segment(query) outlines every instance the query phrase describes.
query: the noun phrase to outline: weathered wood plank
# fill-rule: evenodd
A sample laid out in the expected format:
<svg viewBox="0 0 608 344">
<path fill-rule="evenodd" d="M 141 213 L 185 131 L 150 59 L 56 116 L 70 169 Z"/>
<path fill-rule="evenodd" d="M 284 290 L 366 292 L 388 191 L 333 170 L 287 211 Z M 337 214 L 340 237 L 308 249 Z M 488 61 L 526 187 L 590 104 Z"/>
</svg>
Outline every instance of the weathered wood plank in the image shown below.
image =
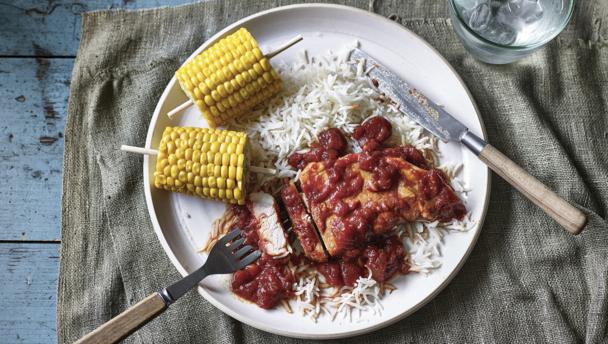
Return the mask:
<svg viewBox="0 0 608 344">
<path fill-rule="evenodd" d="M 111 8 L 120 8 L 131 9 L 178 5 L 193 2 L 192 0 L 111 0 L 77 1 L 64 0 L 52 1 L 26 0 L 5 0 L 0 2 L 0 56 L 74 56 L 77 52 L 80 36 L 80 14 L 88 11 Z"/>
<path fill-rule="evenodd" d="M 56 343 L 56 327 L 55 312 L 59 251 L 59 244 L 18 244 L 0 243 L 0 277 L 2 281 L 3 295 L 0 299 L 0 342 L 7 343 Z"/>
<path fill-rule="evenodd" d="M 0 209 L 0 240 L 60 240 L 60 208 L 62 164 L 63 158 L 63 132 L 65 121 L 70 78 L 73 59 L 26 58 L 22 59 L 8 58 L 0 58 L 0 181 L 0 195 L 3 205 Z"/>
</svg>

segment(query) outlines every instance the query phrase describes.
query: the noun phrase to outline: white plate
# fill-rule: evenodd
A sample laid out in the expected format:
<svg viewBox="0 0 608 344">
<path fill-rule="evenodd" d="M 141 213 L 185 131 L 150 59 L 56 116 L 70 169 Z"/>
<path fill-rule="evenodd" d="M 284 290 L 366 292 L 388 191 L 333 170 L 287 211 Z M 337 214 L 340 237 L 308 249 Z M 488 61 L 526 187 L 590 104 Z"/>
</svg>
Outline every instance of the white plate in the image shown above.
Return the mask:
<svg viewBox="0 0 608 344">
<path fill-rule="evenodd" d="M 478 135 L 485 138 L 483 126 L 474 103 L 467 89 L 450 65 L 426 42 L 403 27 L 383 17 L 361 10 L 343 6 L 314 4 L 281 7 L 253 15 L 230 25 L 203 44 L 192 56 L 197 54 L 220 38 L 243 26 L 250 31 L 262 47 L 275 46 L 298 34 L 303 34 L 304 41 L 273 59 L 285 62 L 294 61 L 299 50 L 306 49 L 312 55 L 324 53 L 329 49 L 344 46 L 358 39 L 361 48 L 379 60 L 445 108 Z M 290 315 L 279 307 L 275 310 L 267 311 L 239 300 L 229 291 L 226 277 L 213 276 L 201 282 L 200 294 L 215 306 L 235 319 L 265 331 L 292 337 L 325 339 L 352 336 L 372 331 L 388 325 L 412 313 L 434 297 L 458 271 L 476 242 L 486 210 L 489 193 L 489 171 L 475 156 L 456 144 L 440 144 L 442 155 L 464 164 L 463 178 L 472 189 L 468 196 L 467 206 L 477 226 L 465 233 L 450 234 L 446 239 L 441 268 L 429 275 L 411 274 L 395 278 L 394 282 L 398 289 L 384 299 L 382 314 L 351 322 L 338 319 L 333 322 L 324 316 L 316 323 L 296 313 Z M 183 276 L 201 266 L 205 258 L 194 250 L 205 242 L 212 222 L 223 212 L 224 204 L 154 189 L 150 180 L 155 168 L 155 158 L 144 158 L 145 196 L 153 226 L 166 253 Z M 147 135 L 146 147 L 158 147 L 163 130 L 168 125 L 205 126 L 204 119 L 192 108 L 171 122 L 165 114 L 187 99 L 173 77 L 164 91 L 155 110 Z"/>
</svg>

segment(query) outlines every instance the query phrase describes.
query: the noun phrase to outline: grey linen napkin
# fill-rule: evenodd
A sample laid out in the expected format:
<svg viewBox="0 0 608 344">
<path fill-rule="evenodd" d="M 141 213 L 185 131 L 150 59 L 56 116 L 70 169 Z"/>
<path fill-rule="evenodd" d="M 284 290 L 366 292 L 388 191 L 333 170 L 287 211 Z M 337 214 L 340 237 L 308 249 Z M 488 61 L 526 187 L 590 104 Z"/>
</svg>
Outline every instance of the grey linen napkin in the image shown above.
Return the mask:
<svg viewBox="0 0 608 344">
<path fill-rule="evenodd" d="M 417 33 L 439 50 L 455 67 L 472 92 L 486 124 L 489 141 L 567 199 L 583 208 L 590 218 L 586 230 L 576 238 L 568 234 L 500 178 L 494 176 L 488 214 L 477 245 L 461 271 L 443 292 L 416 313 L 386 329 L 353 339 L 348 342 L 509 342 L 596 343 L 607 340 L 608 294 L 608 227 L 605 219 L 608 207 L 608 3 L 578 1 L 577 14 L 568 29 L 541 51 L 517 64 L 505 66 L 482 65 L 465 52 L 450 26 L 446 1 L 392 1 L 345 1 L 349 4 L 385 15 Z M 58 342 L 72 342 L 151 293 L 180 277 L 165 255 L 153 231 L 144 202 L 141 158 L 118 151 L 120 144 L 143 145 L 151 115 L 163 89 L 181 62 L 213 33 L 248 14 L 286 4 L 290 1 L 230 1 L 208 2 L 179 7 L 137 11 L 102 11 L 83 14 L 81 45 L 73 72 L 65 145 L 62 216 L 62 242 L 58 297 Z M 235 321 L 217 310 L 193 291 L 167 312 L 128 338 L 126 342 L 145 343 L 214 342 L 221 343 L 271 343 L 300 342 L 260 331 Z"/>
</svg>

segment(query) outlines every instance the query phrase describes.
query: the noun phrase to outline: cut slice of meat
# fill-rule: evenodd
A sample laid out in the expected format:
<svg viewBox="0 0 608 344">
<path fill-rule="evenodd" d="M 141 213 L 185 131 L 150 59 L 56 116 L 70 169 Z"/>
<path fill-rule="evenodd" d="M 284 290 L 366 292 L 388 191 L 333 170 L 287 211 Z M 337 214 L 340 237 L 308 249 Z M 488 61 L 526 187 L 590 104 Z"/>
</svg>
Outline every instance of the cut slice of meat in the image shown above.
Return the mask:
<svg viewBox="0 0 608 344">
<path fill-rule="evenodd" d="M 281 198 L 292 224 L 292 228 L 301 243 L 305 256 L 314 261 L 319 262 L 324 262 L 328 259 L 311 217 L 308 212 L 303 202 L 295 184 L 289 180 L 285 180 L 283 188 L 280 191 Z"/>
<path fill-rule="evenodd" d="M 251 212 L 255 217 L 258 223 L 257 230 L 259 239 L 258 243 L 260 247 L 266 254 L 275 258 L 279 258 L 287 256 L 290 252 L 286 235 L 278 214 L 278 208 L 274 198 L 270 194 L 258 192 L 260 193 L 252 193 L 249 197 L 250 204 L 248 204 Z"/>
<path fill-rule="evenodd" d="M 393 148 L 345 155 L 332 162 L 314 162 L 307 165 L 301 173 L 299 180 L 306 204 L 328 252 L 332 256 L 342 256 L 350 250 L 360 248 L 371 236 L 388 232 L 398 225 L 420 219 L 446 221 L 453 219 L 461 219 L 466 213 L 465 207 L 449 185 L 440 171 L 420 168 L 409 162 Z"/>
</svg>

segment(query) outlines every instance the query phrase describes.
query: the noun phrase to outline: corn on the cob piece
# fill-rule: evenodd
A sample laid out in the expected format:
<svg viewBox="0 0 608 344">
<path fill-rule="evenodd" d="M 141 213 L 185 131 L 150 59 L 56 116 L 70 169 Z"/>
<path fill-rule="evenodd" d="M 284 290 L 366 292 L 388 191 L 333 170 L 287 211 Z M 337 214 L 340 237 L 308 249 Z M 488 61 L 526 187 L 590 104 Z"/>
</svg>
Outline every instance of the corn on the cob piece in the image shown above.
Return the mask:
<svg viewBox="0 0 608 344">
<path fill-rule="evenodd" d="M 219 200 L 233 204 L 245 204 L 245 197 L 246 167 L 248 163 L 247 144 L 247 133 L 216 129 L 185 127 L 167 127 L 164 131 L 160 142 L 156 168 L 154 175 L 154 184 L 156 188 L 185 193 L 211 199 Z"/>
<path fill-rule="evenodd" d="M 181 87 L 201 112 L 211 128 L 215 128 L 223 124 L 230 119 L 242 116 L 250 111 L 254 107 L 270 98 L 280 91 L 282 85 L 279 77 L 259 48 L 254 38 L 244 27 L 234 33 L 222 39 L 180 67 L 176 73 L 176 77 Z"/>
</svg>

